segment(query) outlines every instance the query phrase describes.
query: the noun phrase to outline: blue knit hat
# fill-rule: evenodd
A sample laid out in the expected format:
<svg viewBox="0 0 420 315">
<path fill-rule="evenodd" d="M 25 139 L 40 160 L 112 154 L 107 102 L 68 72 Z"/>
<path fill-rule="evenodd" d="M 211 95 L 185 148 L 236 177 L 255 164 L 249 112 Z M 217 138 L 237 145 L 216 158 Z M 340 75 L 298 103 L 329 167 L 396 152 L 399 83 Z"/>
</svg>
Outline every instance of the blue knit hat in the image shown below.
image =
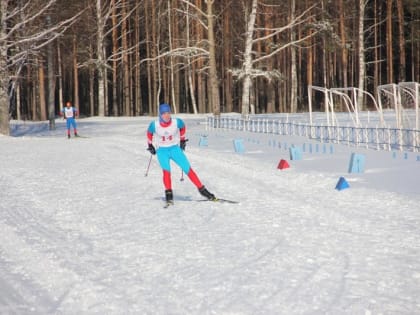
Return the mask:
<svg viewBox="0 0 420 315">
<path fill-rule="evenodd" d="M 170 113 L 171 111 L 170 105 L 169 105 L 165 103 L 161 104 L 160 103 L 159 110 L 159 115 L 163 115 L 161 114 L 168 112 Z"/>
</svg>

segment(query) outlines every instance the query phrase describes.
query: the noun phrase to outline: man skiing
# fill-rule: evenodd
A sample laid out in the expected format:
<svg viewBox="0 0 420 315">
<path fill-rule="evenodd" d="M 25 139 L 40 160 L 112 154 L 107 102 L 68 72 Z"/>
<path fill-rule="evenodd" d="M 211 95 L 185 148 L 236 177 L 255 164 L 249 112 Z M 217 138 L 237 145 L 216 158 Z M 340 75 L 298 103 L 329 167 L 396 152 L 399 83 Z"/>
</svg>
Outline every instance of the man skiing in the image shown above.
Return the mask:
<svg viewBox="0 0 420 315">
<path fill-rule="evenodd" d="M 147 130 L 148 151 L 153 155 L 156 154 L 160 165 L 163 171 L 163 182 L 165 190 L 165 195 L 167 204 L 173 204 L 173 195 L 171 177 L 170 159 L 178 165 L 191 181 L 198 189 L 200 194 L 210 200 L 218 200 L 215 196 L 206 189 L 192 168 L 184 152 L 188 140 L 185 138 L 186 128 L 184 121 L 179 118 L 171 118 L 171 107 L 167 104 L 161 104 L 159 107 L 159 119 L 151 122 Z M 156 135 L 157 149 L 153 146 L 153 136 Z"/>
<path fill-rule="evenodd" d="M 71 136 L 71 127 L 73 127 L 75 137 L 78 137 L 77 128 L 77 126 L 75 118 L 77 116 L 78 112 L 76 108 L 72 106 L 71 102 L 66 102 L 66 107 L 62 109 L 61 114 L 62 114 L 64 119 L 66 119 L 67 133 L 67 137 L 70 138 Z"/>
</svg>

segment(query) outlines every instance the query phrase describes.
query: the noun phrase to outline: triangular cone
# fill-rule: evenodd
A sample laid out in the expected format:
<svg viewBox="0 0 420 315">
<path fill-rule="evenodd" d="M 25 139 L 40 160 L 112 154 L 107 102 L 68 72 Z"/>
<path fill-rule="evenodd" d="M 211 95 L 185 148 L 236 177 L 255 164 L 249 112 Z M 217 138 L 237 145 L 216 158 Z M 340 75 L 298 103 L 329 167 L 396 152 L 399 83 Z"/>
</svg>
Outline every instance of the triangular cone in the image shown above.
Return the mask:
<svg viewBox="0 0 420 315">
<path fill-rule="evenodd" d="M 339 191 L 350 187 L 348 183 L 344 177 L 340 177 L 335 188 L 335 189 L 339 190 Z"/>
<path fill-rule="evenodd" d="M 290 167 L 287 161 L 283 159 L 281 159 L 279 163 L 277 168 L 281 170 L 284 169 L 288 168 Z"/>
</svg>

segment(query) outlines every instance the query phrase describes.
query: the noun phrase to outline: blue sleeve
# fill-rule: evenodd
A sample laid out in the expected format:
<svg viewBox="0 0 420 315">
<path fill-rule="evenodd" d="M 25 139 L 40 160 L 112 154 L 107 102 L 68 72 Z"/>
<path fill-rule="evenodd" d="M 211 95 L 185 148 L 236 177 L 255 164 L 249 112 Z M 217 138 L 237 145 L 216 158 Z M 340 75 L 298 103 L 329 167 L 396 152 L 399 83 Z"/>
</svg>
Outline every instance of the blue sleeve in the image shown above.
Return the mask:
<svg viewBox="0 0 420 315">
<path fill-rule="evenodd" d="M 177 118 L 177 125 L 178 129 L 181 129 L 185 127 L 185 124 L 183 120 L 179 118 Z"/>
<path fill-rule="evenodd" d="M 155 125 L 155 121 L 152 121 L 149 125 L 148 129 L 147 130 L 148 133 L 154 134 L 156 129 Z"/>
</svg>

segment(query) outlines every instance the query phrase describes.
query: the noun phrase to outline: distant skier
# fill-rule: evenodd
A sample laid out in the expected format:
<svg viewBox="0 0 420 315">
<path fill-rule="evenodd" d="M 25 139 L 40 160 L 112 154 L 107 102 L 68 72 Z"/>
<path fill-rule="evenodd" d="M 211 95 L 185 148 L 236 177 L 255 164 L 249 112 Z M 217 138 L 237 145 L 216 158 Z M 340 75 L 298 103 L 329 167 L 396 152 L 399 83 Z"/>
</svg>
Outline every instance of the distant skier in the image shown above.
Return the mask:
<svg viewBox="0 0 420 315">
<path fill-rule="evenodd" d="M 206 189 L 192 168 L 184 152 L 188 140 L 185 138 L 186 128 L 184 121 L 179 118 L 171 118 L 171 107 L 167 104 L 161 104 L 159 107 L 159 119 L 151 122 L 147 130 L 148 151 L 153 155 L 156 154 L 160 165 L 163 171 L 163 182 L 165 190 L 165 195 L 167 204 L 173 204 L 173 196 L 171 176 L 170 160 L 173 160 L 183 171 L 187 175 L 191 181 L 198 189 L 200 194 L 210 200 L 217 200 L 215 196 Z M 157 148 L 156 150 L 153 144 L 153 136 L 156 135 Z"/>
<path fill-rule="evenodd" d="M 73 107 L 71 103 L 72 102 L 66 102 L 66 107 L 62 109 L 61 114 L 62 114 L 64 119 L 66 119 L 67 133 L 67 137 L 70 138 L 71 136 L 71 127 L 73 127 L 75 137 L 78 137 L 77 128 L 77 124 L 75 119 L 78 114 L 78 112 L 77 108 Z"/>
</svg>

